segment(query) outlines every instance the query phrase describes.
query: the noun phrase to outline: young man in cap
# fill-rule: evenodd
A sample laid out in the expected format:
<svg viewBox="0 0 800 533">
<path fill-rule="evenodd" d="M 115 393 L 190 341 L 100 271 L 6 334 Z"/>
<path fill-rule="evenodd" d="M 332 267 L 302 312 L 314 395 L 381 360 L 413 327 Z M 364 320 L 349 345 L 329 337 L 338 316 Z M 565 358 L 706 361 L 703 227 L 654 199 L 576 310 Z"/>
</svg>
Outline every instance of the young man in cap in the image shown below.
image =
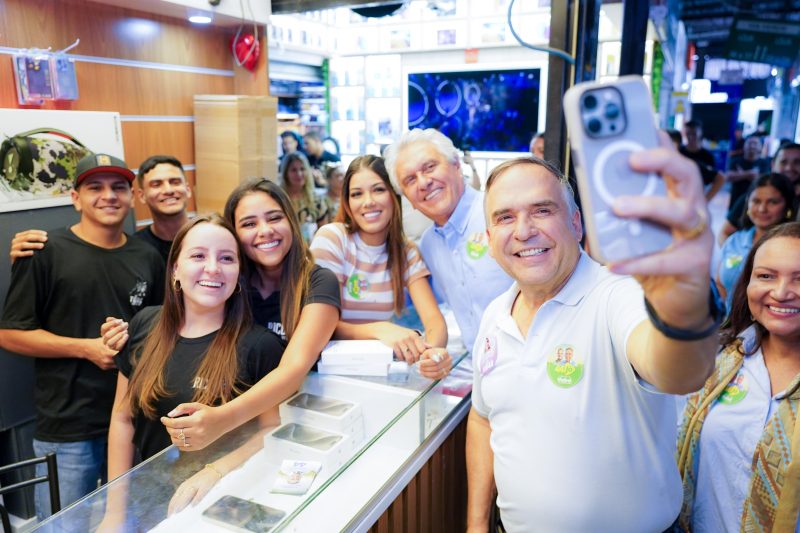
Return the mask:
<svg viewBox="0 0 800 533">
<path fill-rule="evenodd" d="M 143 240 L 157 249 L 165 264 L 173 240 L 178 230 L 190 219 L 187 212 L 188 202 L 192 194 L 181 163 L 177 158 L 167 155 L 156 155 L 148 158 L 140 165 L 137 179 L 139 187 L 136 192 L 139 201 L 147 206 L 153 219 L 152 224 L 136 232 L 134 236 Z M 42 249 L 47 239 L 47 231 L 31 229 L 16 234 L 11 244 L 10 256 L 12 263 L 18 258 L 32 255 L 34 250 Z"/>
<path fill-rule="evenodd" d="M 116 381 L 112 352 L 104 346 L 98 331 L 107 316 L 115 316 L 128 320 L 143 307 L 160 303 L 163 297 L 164 269 L 157 250 L 138 239 L 129 239 L 123 231 L 123 225 L 131 207 L 133 174 L 120 159 L 104 154 L 90 154 L 78 162 L 72 195 L 73 205 L 80 214 L 79 222 L 70 227 L 50 230 L 47 246 L 30 257 L 21 258 L 13 265 L 10 286 L 0 324 L 0 348 L 36 359 L 34 398 L 37 422 L 33 445 L 37 457 L 54 451 L 57 456 L 61 507 L 66 506 L 96 488 L 98 479 L 104 478 L 107 434 Z M 41 519 L 50 507 L 46 486 L 39 484 L 36 490 L 36 513 Z"/>
</svg>

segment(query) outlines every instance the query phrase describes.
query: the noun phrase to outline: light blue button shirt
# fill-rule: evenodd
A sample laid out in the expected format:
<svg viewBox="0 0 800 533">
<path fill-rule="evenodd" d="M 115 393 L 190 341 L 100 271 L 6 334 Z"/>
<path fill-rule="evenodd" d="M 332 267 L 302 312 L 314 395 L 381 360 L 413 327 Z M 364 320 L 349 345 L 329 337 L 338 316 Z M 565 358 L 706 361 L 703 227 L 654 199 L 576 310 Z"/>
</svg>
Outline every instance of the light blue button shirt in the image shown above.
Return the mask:
<svg viewBox="0 0 800 533">
<path fill-rule="evenodd" d="M 467 187 L 451 216 L 444 226 L 435 225 L 423 233 L 420 243 L 422 256 L 432 275 L 435 288 L 453 311 L 461 332 L 464 344 L 469 349 L 473 347 L 483 312 L 492 300 L 501 294 L 511 286 L 512 280 L 500 267 L 489 254 L 483 205 L 484 194 Z"/>
<path fill-rule="evenodd" d="M 731 305 L 734 289 L 744 267 L 744 263 L 753 245 L 753 241 L 755 233 L 755 226 L 749 229 L 737 231 L 728 237 L 723 246 L 720 252 L 720 262 L 718 270 L 719 279 L 726 291 L 726 305 L 729 310 Z"/>
<path fill-rule="evenodd" d="M 692 515 L 692 530 L 699 533 L 710 532 L 739 531 L 743 507 L 752 474 L 752 463 L 756 448 L 768 421 L 777 411 L 782 392 L 772 395 L 769 374 L 760 349 L 751 355 L 745 357 L 742 367 L 721 396 L 712 406 L 703 425 L 699 443 L 699 453 L 695 499 Z M 754 331 L 752 326 L 741 335 L 747 350 L 752 349 Z M 800 523 L 794 530 L 800 533 Z"/>
</svg>

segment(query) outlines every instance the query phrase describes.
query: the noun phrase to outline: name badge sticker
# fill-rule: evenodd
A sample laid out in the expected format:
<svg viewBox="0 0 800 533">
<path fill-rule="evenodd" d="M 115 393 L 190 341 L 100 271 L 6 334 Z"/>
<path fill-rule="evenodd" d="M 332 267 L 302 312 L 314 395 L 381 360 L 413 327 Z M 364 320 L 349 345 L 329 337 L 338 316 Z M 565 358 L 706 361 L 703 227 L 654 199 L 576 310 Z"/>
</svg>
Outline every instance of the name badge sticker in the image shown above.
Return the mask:
<svg viewBox="0 0 800 533">
<path fill-rule="evenodd" d="M 553 350 L 552 354 L 548 357 L 547 370 L 548 377 L 553 384 L 561 388 L 570 388 L 576 385 L 581 381 L 584 374 L 584 365 L 581 359 L 578 355 L 573 345 L 569 344 L 559 344 Z"/>
<path fill-rule="evenodd" d="M 484 344 L 483 353 L 481 358 L 480 369 L 481 375 L 486 376 L 495 368 L 497 360 L 497 339 L 493 336 L 487 336 L 484 340 Z"/>
<path fill-rule="evenodd" d="M 470 235 L 470 237 L 466 244 L 467 255 L 470 259 L 477 260 L 483 257 L 488 250 L 488 240 L 485 232 L 477 232 Z"/>
<path fill-rule="evenodd" d="M 718 398 L 718 402 L 727 405 L 734 405 L 739 403 L 745 398 L 749 391 L 749 384 L 747 379 L 741 368 L 736 375 L 725 388 Z"/>
</svg>

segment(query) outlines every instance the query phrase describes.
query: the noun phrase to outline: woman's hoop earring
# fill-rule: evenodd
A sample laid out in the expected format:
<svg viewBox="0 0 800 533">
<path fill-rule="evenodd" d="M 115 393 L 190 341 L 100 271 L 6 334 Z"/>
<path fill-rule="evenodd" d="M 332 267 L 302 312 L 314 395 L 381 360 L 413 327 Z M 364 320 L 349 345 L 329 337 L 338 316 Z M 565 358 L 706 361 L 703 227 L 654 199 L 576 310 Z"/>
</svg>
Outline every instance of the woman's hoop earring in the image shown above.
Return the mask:
<svg viewBox="0 0 800 533">
<path fill-rule="evenodd" d="M 172 281 L 172 285 L 173 289 L 177 292 L 180 292 L 181 290 L 181 285 L 179 280 L 175 278 L 174 277 Z"/>
<path fill-rule="evenodd" d="M 239 283 L 238 281 L 235 289 L 234 294 L 238 294 L 242 292 L 242 289 L 240 281 Z"/>
</svg>

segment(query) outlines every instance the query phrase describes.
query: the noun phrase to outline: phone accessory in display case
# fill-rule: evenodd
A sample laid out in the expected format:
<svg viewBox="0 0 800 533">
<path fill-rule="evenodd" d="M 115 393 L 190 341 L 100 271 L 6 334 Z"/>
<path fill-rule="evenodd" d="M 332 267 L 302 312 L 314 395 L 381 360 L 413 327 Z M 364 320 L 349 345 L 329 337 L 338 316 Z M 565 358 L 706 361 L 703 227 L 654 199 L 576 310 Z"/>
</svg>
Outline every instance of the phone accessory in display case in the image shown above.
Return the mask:
<svg viewBox="0 0 800 533">
<path fill-rule="evenodd" d="M 74 60 L 67 57 L 66 54 L 54 54 L 50 62 L 54 93 L 54 98 L 58 100 L 77 100 L 79 95 Z"/>
<path fill-rule="evenodd" d="M 315 461 L 306 461 L 284 460 L 281 465 L 271 492 L 275 493 L 295 495 L 301 495 L 306 493 L 310 488 L 316 476 L 322 468 L 322 463 Z"/>
<path fill-rule="evenodd" d="M 289 422 L 312 426 L 327 430 L 349 435 L 357 442 L 363 440 L 365 431 L 361 406 L 358 404 L 328 397 L 321 396 L 304 392 L 300 392 L 279 406 L 281 419 L 284 423 Z"/>
<path fill-rule="evenodd" d="M 348 436 L 314 427 L 291 422 L 282 425 L 268 434 L 264 438 L 264 447 L 268 454 L 279 457 L 303 461 L 319 461 L 326 470 L 332 472 L 338 469 L 348 458 L 353 449 L 353 439 Z"/>
<path fill-rule="evenodd" d="M 54 92 L 50 66 L 51 58 L 50 54 L 45 51 L 37 50 L 31 50 L 25 53 L 17 54 L 12 56 L 19 105 L 40 105 L 46 100 L 54 98 Z"/>
<path fill-rule="evenodd" d="M 646 220 L 621 218 L 613 213 L 612 206 L 618 196 L 666 196 L 666 185 L 663 179 L 655 173 L 638 173 L 629 166 L 631 152 L 658 147 L 657 129 L 649 92 L 640 76 L 627 76 L 610 83 L 581 83 L 565 92 L 564 108 L 583 208 L 591 252 L 602 262 L 618 261 L 654 253 L 671 245 L 672 237 L 668 228 Z"/>
<path fill-rule="evenodd" d="M 210 506 L 202 513 L 202 517 L 210 522 L 225 528 L 244 533 L 261 533 L 268 532 L 281 522 L 287 512 L 252 501 L 229 495 L 225 495 Z"/>
</svg>

